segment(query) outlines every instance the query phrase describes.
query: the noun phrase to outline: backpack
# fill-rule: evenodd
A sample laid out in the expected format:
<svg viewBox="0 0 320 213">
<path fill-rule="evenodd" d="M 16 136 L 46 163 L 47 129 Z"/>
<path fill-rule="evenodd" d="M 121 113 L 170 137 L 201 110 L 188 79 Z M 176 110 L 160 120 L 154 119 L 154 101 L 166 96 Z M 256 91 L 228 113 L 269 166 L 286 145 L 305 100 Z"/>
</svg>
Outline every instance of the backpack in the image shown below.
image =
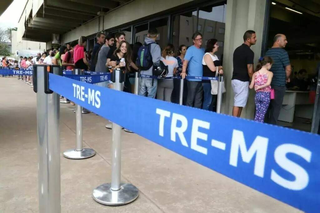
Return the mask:
<svg viewBox="0 0 320 213">
<path fill-rule="evenodd" d="M 151 45 L 152 43 L 148 44 L 145 44 L 139 48 L 138 52 L 138 56 L 136 61 L 136 65 L 141 69 L 139 70 L 148 70 L 153 66 L 153 62 L 151 52 Z"/>
</svg>

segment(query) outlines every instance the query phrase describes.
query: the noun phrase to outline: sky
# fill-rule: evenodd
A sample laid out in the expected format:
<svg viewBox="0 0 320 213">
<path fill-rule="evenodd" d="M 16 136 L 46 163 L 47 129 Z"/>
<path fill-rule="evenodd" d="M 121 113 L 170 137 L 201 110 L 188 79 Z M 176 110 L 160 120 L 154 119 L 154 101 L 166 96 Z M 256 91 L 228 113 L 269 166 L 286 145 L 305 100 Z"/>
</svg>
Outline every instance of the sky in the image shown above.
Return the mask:
<svg viewBox="0 0 320 213">
<path fill-rule="evenodd" d="M 0 28 L 6 29 L 9 28 L 17 27 L 19 19 L 21 15 L 27 1 L 28 0 L 14 0 L 8 8 L 3 13 L 0 17 Z"/>
</svg>

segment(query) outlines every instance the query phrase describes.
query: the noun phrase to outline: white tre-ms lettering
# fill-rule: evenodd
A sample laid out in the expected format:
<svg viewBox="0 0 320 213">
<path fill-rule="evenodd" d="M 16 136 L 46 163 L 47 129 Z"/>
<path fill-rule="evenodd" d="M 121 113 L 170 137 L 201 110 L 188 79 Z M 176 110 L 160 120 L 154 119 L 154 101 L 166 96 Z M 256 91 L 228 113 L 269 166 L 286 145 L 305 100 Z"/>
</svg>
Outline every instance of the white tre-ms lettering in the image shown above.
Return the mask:
<svg viewBox="0 0 320 213">
<path fill-rule="evenodd" d="M 159 115 L 159 136 L 164 137 L 165 131 L 165 125 L 170 121 L 170 134 L 170 140 L 174 142 L 180 141 L 182 145 L 205 155 L 208 155 L 208 147 L 210 145 L 215 148 L 225 151 L 226 149 L 226 143 L 212 139 L 208 146 L 204 147 L 198 144 L 198 139 L 209 143 L 208 134 L 199 131 L 199 127 L 205 129 L 210 130 L 210 123 L 206 121 L 193 118 L 191 126 L 191 136 L 187 139 L 185 135 L 189 125 L 187 118 L 183 115 L 157 108 L 155 113 Z M 275 162 L 284 170 L 290 173 L 295 177 L 294 180 L 288 180 L 281 176 L 272 168 L 270 179 L 281 186 L 291 190 L 303 190 L 309 184 L 309 176 L 307 171 L 299 165 L 287 158 L 287 154 L 294 154 L 300 156 L 306 161 L 310 163 L 312 153 L 308 150 L 300 146 L 292 144 L 282 144 L 277 147 L 273 155 Z M 249 148 L 247 147 L 244 135 L 242 131 L 233 129 L 230 153 L 229 164 L 234 167 L 238 166 L 239 159 L 246 163 L 250 163 L 255 156 L 254 169 L 254 175 L 264 178 L 265 172 L 265 167 L 267 156 L 269 138 L 257 136 Z"/>
<path fill-rule="evenodd" d="M 88 88 L 87 92 L 86 93 L 86 88 L 83 86 L 78 85 L 74 83 L 72 84 L 74 93 L 73 94 L 74 98 L 75 98 L 83 102 L 86 102 L 86 100 L 88 104 L 93 106 L 97 108 L 100 108 L 101 106 L 101 102 L 100 98 L 101 94 L 100 91 L 97 91 L 93 89 Z"/>
</svg>

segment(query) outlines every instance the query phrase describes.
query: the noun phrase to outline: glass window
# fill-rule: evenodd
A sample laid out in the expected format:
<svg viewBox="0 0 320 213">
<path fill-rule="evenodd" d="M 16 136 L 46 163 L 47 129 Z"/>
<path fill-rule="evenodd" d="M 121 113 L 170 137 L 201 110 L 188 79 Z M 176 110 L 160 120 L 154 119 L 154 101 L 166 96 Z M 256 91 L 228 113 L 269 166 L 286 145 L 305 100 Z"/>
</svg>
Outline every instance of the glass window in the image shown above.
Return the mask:
<svg viewBox="0 0 320 213">
<path fill-rule="evenodd" d="M 146 23 L 147 24 L 138 25 L 134 27 L 135 35 L 134 34 L 135 42 L 139 42 L 143 44 L 144 44 L 145 37 L 147 36 L 148 30 L 148 24 Z"/>
<path fill-rule="evenodd" d="M 121 31 L 125 33 L 125 37 L 127 42 L 130 44 L 132 44 L 132 38 L 131 27 L 128 27 L 121 30 Z"/>
<path fill-rule="evenodd" d="M 159 35 L 156 42 L 157 42 L 162 49 L 165 48 L 168 43 L 168 18 L 162 18 L 164 19 L 154 20 L 156 21 L 151 21 L 149 25 L 150 28 L 156 28 L 159 34 Z"/>
<path fill-rule="evenodd" d="M 202 27 L 201 31 L 199 28 L 199 32 L 203 34 L 203 47 L 205 47 L 207 39 L 208 40 L 214 38 L 218 40 L 219 48 L 218 52 L 216 54 L 220 60 L 221 59 L 222 59 L 224 39 L 225 35 L 225 21 L 226 9 L 226 5 L 219 5 L 221 6 L 216 6 L 212 7 L 212 6 L 203 7 L 199 9 L 199 18 L 198 22 L 199 26 L 203 26 Z"/>
<path fill-rule="evenodd" d="M 186 13 L 174 16 L 173 15 L 172 22 L 172 42 L 175 48 L 176 53 L 180 45 L 184 45 L 189 46 L 193 45 L 192 36 L 195 31 L 196 31 L 197 27 L 197 11 L 191 11 Z"/>
</svg>

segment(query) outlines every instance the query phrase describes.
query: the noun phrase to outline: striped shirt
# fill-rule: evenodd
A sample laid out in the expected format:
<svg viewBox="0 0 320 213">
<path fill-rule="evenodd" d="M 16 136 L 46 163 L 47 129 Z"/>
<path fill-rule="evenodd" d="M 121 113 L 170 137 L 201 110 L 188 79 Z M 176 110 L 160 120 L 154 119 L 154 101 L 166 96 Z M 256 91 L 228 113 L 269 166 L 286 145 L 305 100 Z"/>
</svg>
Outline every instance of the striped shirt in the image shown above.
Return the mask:
<svg viewBox="0 0 320 213">
<path fill-rule="evenodd" d="M 273 78 L 271 84 L 273 86 L 283 86 L 283 88 L 286 84 L 286 66 L 291 64 L 290 63 L 288 54 L 284 49 L 280 48 L 271 48 L 266 52 L 266 56 L 268 56 L 272 58 L 273 60 L 273 64 L 270 70 L 272 73 L 273 71 Z"/>
</svg>

